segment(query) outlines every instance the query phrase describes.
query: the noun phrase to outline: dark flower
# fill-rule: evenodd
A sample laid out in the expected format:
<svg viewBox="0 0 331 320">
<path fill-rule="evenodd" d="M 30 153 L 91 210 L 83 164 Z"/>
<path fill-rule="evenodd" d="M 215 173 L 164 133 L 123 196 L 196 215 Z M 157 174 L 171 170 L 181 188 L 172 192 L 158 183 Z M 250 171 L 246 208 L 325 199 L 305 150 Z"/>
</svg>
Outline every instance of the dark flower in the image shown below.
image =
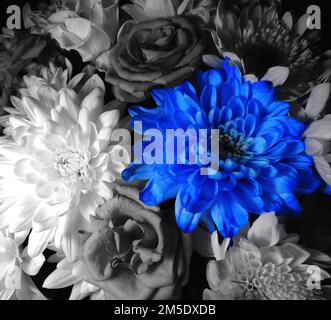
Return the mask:
<svg viewBox="0 0 331 320">
<path fill-rule="evenodd" d="M 84 245 L 84 259 L 90 275 L 89 282 L 105 291 L 106 299 L 171 299 L 177 296 L 187 272 L 183 246 L 179 230 L 169 224 L 163 222 L 158 208 L 146 206 L 138 200 L 139 191 L 133 188 L 120 186 L 116 188 L 116 196 L 98 208 L 94 222 L 95 230 Z M 185 254 L 190 253 L 186 250 Z"/>
<path fill-rule="evenodd" d="M 309 30 L 307 26 L 308 16 L 305 14 L 296 21 L 290 12 L 281 15 L 280 1 L 255 0 L 257 1 L 240 1 L 241 5 L 235 5 L 238 1 L 234 3 L 227 1 L 220 1 L 216 21 L 216 33 L 214 39 L 220 53 L 225 56 L 229 54 L 242 64 L 246 74 L 254 74 L 260 79 L 275 67 L 288 67 L 288 78 L 279 88 L 281 99 L 295 100 L 305 95 L 320 81 L 323 74 L 329 74 L 322 70 L 324 58 L 319 45 L 320 36 L 318 30 Z"/>
<path fill-rule="evenodd" d="M 122 9 L 128 13 L 136 22 L 142 21 L 149 20 L 160 18 L 164 18 L 179 15 L 196 15 L 203 19 L 207 23 L 209 22 L 211 17 L 217 6 L 216 0 L 191 0 L 187 1 L 175 0 L 147 0 L 143 1 L 139 0 L 131 0 L 132 4 L 126 4 L 122 6 Z"/>
<path fill-rule="evenodd" d="M 119 35 L 117 45 L 108 54 L 106 62 L 107 75 L 106 80 L 114 86 L 114 94 L 118 100 L 123 101 L 138 102 L 146 99 L 150 90 L 156 87 L 162 87 L 173 86 L 183 81 L 195 71 L 201 60 L 201 56 L 204 48 L 204 42 L 201 34 L 189 19 L 179 16 L 165 18 L 137 23 L 130 21 L 123 26 Z"/>
<path fill-rule="evenodd" d="M 42 40 L 38 37 L 31 35 L 25 31 L 16 31 L 3 28 L 1 35 L 0 36 L 0 116 L 3 112 L 3 108 L 9 106 L 9 96 L 15 94 L 23 81 L 22 76 L 24 73 L 28 73 L 28 69 L 35 58 L 37 58 L 46 45 L 46 41 Z"/>
</svg>

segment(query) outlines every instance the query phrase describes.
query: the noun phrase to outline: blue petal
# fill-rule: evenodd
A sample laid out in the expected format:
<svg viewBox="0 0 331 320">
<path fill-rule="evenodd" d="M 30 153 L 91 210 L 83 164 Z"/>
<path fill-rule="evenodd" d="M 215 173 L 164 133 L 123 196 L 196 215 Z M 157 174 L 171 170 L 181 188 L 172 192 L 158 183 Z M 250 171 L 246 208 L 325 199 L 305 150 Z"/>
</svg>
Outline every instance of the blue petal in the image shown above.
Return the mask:
<svg viewBox="0 0 331 320">
<path fill-rule="evenodd" d="M 185 198 L 186 196 L 181 190 L 177 195 L 175 206 L 176 220 L 177 223 L 180 228 L 186 233 L 190 233 L 195 230 L 203 214 L 203 212 L 199 212 L 193 213 L 186 209 L 185 206 L 186 199 Z"/>
<path fill-rule="evenodd" d="M 218 105 L 217 92 L 215 87 L 209 85 L 204 88 L 201 95 L 200 101 L 202 109 L 208 114 L 210 110 L 214 108 Z"/>
<path fill-rule="evenodd" d="M 230 99 L 233 97 L 239 96 L 241 88 L 241 84 L 239 80 L 235 79 L 231 79 L 229 80 L 223 84 L 221 91 L 222 103 L 222 105 L 227 105 Z"/>
<path fill-rule="evenodd" d="M 227 105 L 228 107 L 232 109 L 233 117 L 235 119 L 240 117 L 244 117 L 245 113 L 245 107 L 243 102 L 241 98 L 239 97 L 232 97 L 229 101 Z"/>
<path fill-rule="evenodd" d="M 223 81 L 221 73 L 217 70 L 214 69 L 207 71 L 205 75 L 206 75 L 206 84 L 210 85 L 214 87 L 218 87 L 221 86 Z"/>
<path fill-rule="evenodd" d="M 269 108 L 270 112 L 269 111 L 268 117 L 282 116 L 286 116 L 288 115 L 290 111 L 290 107 L 289 103 L 281 101 L 276 101 L 271 104 L 270 104 Z"/>
<path fill-rule="evenodd" d="M 256 118 L 251 114 L 250 114 L 246 117 L 245 121 L 244 132 L 246 137 L 250 137 L 254 132 L 256 127 Z"/>
<path fill-rule="evenodd" d="M 232 109 L 231 109 L 228 107 L 224 107 L 221 109 L 220 116 L 220 124 L 224 124 L 231 120 L 232 118 Z"/>
<path fill-rule="evenodd" d="M 172 179 L 168 177 L 163 177 L 158 179 L 153 179 L 148 182 L 146 186 L 140 193 L 140 200 L 146 204 L 153 206 L 158 205 L 163 202 L 169 199 L 175 198 L 180 189 L 180 185 L 178 184 Z"/>
<path fill-rule="evenodd" d="M 279 195 L 284 202 L 285 206 L 289 208 L 291 211 L 296 212 L 298 213 L 302 211 L 301 205 L 300 204 L 295 196 L 291 193 L 283 193 Z"/>
<path fill-rule="evenodd" d="M 227 238 L 236 236 L 242 227 L 246 226 L 248 223 L 248 213 L 229 193 L 225 193 L 224 196 L 221 196 L 217 204 L 212 208 L 211 213 L 213 219 L 219 231 L 223 237 Z"/>
<path fill-rule="evenodd" d="M 275 99 L 276 95 L 276 91 L 272 84 L 272 83 L 265 81 L 260 81 L 252 84 L 252 99 L 256 99 L 260 101 L 264 106 L 269 106 Z"/>
<path fill-rule="evenodd" d="M 122 172 L 122 176 L 123 180 L 130 182 L 137 180 L 147 180 L 151 178 L 155 175 L 155 167 L 152 165 L 146 165 L 132 164 Z"/>
<path fill-rule="evenodd" d="M 261 154 L 266 151 L 266 150 L 268 146 L 266 140 L 261 137 L 256 137 L 253 141 L 251 145 L 249 146 L 248 150 L 256 154 Z"/>
</svg>

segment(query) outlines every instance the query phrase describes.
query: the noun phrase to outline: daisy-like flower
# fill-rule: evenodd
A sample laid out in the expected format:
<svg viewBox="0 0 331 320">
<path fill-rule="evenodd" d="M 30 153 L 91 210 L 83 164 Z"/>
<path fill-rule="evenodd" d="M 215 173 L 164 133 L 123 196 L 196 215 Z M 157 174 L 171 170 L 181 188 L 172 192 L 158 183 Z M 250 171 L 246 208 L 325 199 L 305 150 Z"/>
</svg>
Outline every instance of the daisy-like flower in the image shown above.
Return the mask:
<svg viewBox="0 0 331 320">
<path fill-rule="evenodd" d="M 313 157 L 316 169 L 326 184 L 331 185 L 331 128 L 331 114 L 325 114 L 327 110 L 327 103 L 330 99 L 331 87 L 330 83 L 325 83 L 317 86 L 313 89 L 305 107 L 297 106 L 293 113 L 299 119 L 308 123 L 308 128 L 304 133 L 306 148 L 306 152 Z"/>
<path fill-rule="evenodd" d="M 16 92 L 18 87 L 22 81 L 21 76 L 34 58 L 38 57 L 41 52 L 45 47 L 46 41 L 41 40 L 37 37 L 29 34 L 25 31 L 16 31 L 3 28 L 0 37 L 0 115 L 3 114 L 3 108 L 6 107 L 10 104 L 9 99 L 10 95 Z"/>
<path fill-rule="evenodd" d="M 294 100 L 308 93 L 319 81 L 325 70 L 321 70 L 323 56 L 319 46 L 319 34 L 317 30 L 309 30 L 307 26 L 308 14 L 304 15 L 296 21 L 290 12 L 280 15 L 280 1 L 268 1 L 262 0 L 250 1 L 238 6 L 231 1 L 222 0 L 219 4 L 216 21 L 216 32 L 214 36 L 215 43 L 222 56 L 228 56 L 241 66 L 246 74 L 253 74 L 260 79 L 267 75 L 282 76 L 283 82 L 279 84 L 279 92 L 282 99 Z"/>
<path fill-rule="evenodd" d="M 9 129 L 6 136 L 0 138 L 0 202 L 0 229 L 7 227 L 10 233 L 30 231 L 27 252 L 30 257 L 37 257 L 52 241 L 56 247 L 62 248 L 70 261 L 78 254 L 79 242 L 78 228 L 94 214 L 96 207 L 112 196 L 111 184 L 120 174 L 129 160 L 129 156 L 123 146 L 111 142 L 111 136 L 118 123 L 119 111 L 108 109 L 116 107 L 116 102 L 104 107 L 104 82 L 95 74 L 77 91 L 73 89 L 81 75 L 73 79 L 62 88 L 63 83 L 67 82 L 68 71 L 58 71 L 54 80 L 51 84 L 43 78 L 29 78 L 33 83 L 28 85 L 22 98 L 12 97 L 13 109 L 8 110 L 11 114 L 7 121 Z"/>
<path fill-rule="evenodd" d="M 210 288 L 204 291 L 204 299 L 209 300 L 308 300 L 323 299 L 325 294 L 330 294 L 330 286 L 322 287 L 322 281 L 331 277 L 328 273 L 316 266 L 306 262 L 311 255 L 295 243 L 296 236 L 287 235 L 282 225 L 278 225 L 278 220 L 273 213 L 267 213 L 258 218 L 250 229 L 243 232 L 233 240 L 233 244 L 225 254 L 224 258 L 218 261 L 211 260 L 207 267 L 207 278 Z"/>
<path fill-rule="evenodd" d="M 234 236 L 248 221 L 248 212 L 259 214 L 272 211 L 279 213 L 300 212 L 301 208 L 295 196 L 296 193 L 308 193 L 314 191 L 319 184 L 318 179 L 314 177 L 311 158 L 305 154 L 305 146 L 302 139 L 302 133 L 305 127 L 302 123 L 288 116 L 289 104 L 275 99 L 276 91 L 270 82 L 263 81 L 252 83 L 245 81 L 237 67 L 231 66 L 226 59 L 220 70 L 213 69 L 206 72 L 197 72 L 197 84 L 186 82 L 174 88 L 153 90 L 152 94 L 159 108 L 151 109 L 136 107 L 131 110 L 133 128 L 143 135 L 149 129 L 158 128 L 164 136 L 163 140 L 167 141 L 167 129 L 195 130 L 197 136 L 200 129 L 206 130 L 211 142 L 215 138 L 211 129 L 218 130 L 219 153 L 204 144 L 202 138 L 196 144 L 190 143 L 177 152 L 164 143 L 164 160 L 174 155 L 175 164 L 167 164 L 166 160 L 161 164 L 155 164 L 155 158 L 145 149 L 141 150 L 144 156 L 142 164 L 134 163 L 121 174 L 125 180 L 150 180 L 140 195 L 141 200 L 150 205 L 155 205 L 172 198 L 176 198 L 176 216 L 178 225 L 186 232 L 192 232 L 202 220 L 212 232 L 215 225 L 224 237 Z M 201 169 L 210 166 L 199 160 L 195 164 L 190 161 L 192 155 L 202 148 L 196 158 L 201 158 L 201 153 L 210 155 L 218 160 L 219 169 L 208 168 L 208 174 L 202 175 Z M 142 122 L 142 130 L 133 124 L 137 121 Z M 186 132 L 190 137 L 194 133 Z"/>
<path fill-rule="evenodd" d="M 8 231 L 0 231 L 0 300 L 18 299 L 21 300 L 41 300 L 45 299 L 34 284 L 29 275 L 36 275 L 39 271 L 45 259 L 43 255 L 41 254 L 32 259 L 28 256 L 26 250 L 22 251 L 19 246 L 19 242 L 23 239 L 19 234 L 15 239 L 14 235 L 8 233 Z"/>
</svg>

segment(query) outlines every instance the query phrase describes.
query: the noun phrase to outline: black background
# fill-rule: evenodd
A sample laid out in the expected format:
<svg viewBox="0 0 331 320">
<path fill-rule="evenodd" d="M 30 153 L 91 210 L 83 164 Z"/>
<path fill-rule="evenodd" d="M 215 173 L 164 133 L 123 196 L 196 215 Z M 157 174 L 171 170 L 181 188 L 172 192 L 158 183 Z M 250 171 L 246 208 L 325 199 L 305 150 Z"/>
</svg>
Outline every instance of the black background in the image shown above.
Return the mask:
<svg viewBox="0 0 331 320">
<path fill-rule="evenodd" d="M 309 5 L 319 5 L 322 11 L 322 47 L 324 50 L 331 49 L 331 0 L 282 0 L 282 7 L 284 11 L 291 10 L 298 16 L 299 16 L 305 13 Z M 190 281 L 190 285 L 184 288 L 183 293 L 183 297 L 186 299 L 201 299 L 204 288 L 209 287 L 205 279 L 206 261 L 195 254 L 193 257 Z M 45 290 L 40 288 L 44 280 L 50 273 L 55 266 L 47 265 L 42 268 L 40 274 L 33 279 L 37 285 L 48 298 L 56 300 L 61 300 L 69 298 L 70 290 Z M 26 2 L 30 2 L 33 7 L 35 5 L 40 1 L 36 0 L 25 1 L 27 0 L 12 1 L 6 0 L 0 0 L 0 25 L 5 27 L 8 16 L 6 12 L 8 5 L 17 5 L 23 8 L 23 6 Z M 317 195 L 310 196 L 307 201 L 310 201 L 310 205 L 316 206 L 316 210 L 324 210 L 329 217 L 330 215 L 329 222 L 331 220 L 330 203 L 330 198 L 319 194 Z M 123 4 L 130 1 L 120 0 L 120 3 Z M 294 230 L 298 220 L 294 220 Z"/>
</svg>

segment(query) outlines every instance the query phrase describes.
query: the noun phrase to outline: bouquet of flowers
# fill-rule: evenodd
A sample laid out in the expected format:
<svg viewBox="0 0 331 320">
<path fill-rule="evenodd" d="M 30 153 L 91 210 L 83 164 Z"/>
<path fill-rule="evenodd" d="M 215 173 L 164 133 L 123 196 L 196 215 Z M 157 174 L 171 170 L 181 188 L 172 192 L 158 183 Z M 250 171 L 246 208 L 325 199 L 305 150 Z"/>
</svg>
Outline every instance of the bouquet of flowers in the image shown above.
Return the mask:
<svg viewBox="0 0 331 320">
<path fill-rule="evenodd" d="M 38 300 L 52 298 L 54 291 L 71 299 L 116 300 L 169 300 L 195 298 L 209 300 L 301 300 L 331 299 L 330 273 L 331 263 L 331 217 L 328 210 L 331 187 L 331 122 L 330 107 L 331 53 L 322 50 L 321 37 L 308 13 L 298 17 L 286 10 L 280 0 L 49 0 L 26 3 L 23 9 L 24 30 L 3 29 L 0 38 L 1 127 L 0 146 L 0 299 Z"/>
</svg>

